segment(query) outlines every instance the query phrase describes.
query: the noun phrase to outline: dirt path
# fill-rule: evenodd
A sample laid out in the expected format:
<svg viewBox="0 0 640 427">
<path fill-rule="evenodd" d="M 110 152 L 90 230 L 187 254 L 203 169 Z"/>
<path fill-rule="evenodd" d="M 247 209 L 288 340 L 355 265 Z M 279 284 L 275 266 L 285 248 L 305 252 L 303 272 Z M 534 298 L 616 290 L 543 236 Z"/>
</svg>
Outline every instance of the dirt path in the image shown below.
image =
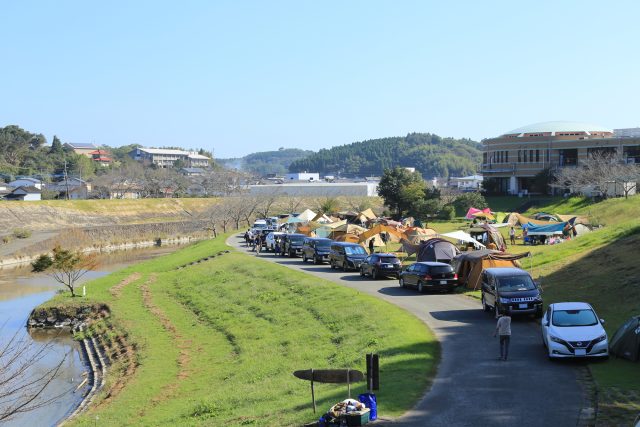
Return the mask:
<svg viewBox="0 0 640 427">
<path fill-rule="evenodd" d="M 113 297 L 118 298 L 121 296 L 122 291 L 124 287 L 137 280 L 140 279 L 141 275 L 139 272 L 135 272 L 124 279 L 119 283 L 111 288 L 110 288 L 109 292 L 111 293 Z"/>
</svg>

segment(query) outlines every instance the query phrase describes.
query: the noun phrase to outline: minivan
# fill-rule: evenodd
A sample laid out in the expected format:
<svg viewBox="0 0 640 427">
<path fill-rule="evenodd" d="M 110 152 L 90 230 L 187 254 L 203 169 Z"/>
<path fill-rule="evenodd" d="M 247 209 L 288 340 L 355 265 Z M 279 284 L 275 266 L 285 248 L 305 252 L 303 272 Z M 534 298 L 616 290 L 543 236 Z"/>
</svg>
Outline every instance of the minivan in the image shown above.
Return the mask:
<svg viewBox="0 0 640 427">
<path fill-rule="evenodd" d="M 315 264 L 320 264 L 327 260 L 329 256 L 332 240 L 327 238 L 318 238 L 308 237 L 303 241 L 302 254 L 302 261 L 307 263 L 307 260 L 313 260 Z"/>
<path fill-rule="evenodd" d="M 359 270 L 360 266 L 368 254 L 364 248 L 360 244 L 345 242 L 334 242 L 331 246 L 329 257 L 329 263 L 332 269 L 341 268 L 345 271 L 352 270 Z"/>
<path fill-rule="evenodd" d="M 284 256 L 288 255 L 289 257 L 293 257 L 302 252 L 302 248 L 304 240 L 307 236 L 303 234 L 294 233 L 296 234 L 286 234 L 282 237 L 281 250 L 281 255 Z"/>
<path fill-rule="evenodd" d="M 509 267 L 497 268 L 488 268 L 483 271 L 481 277 L 482 284 L 481 291 L 481 295 L 482 307 L 485 312 L 494 311 L 498 314 L 533 314 L 536 318 L 541 318 L 543 314 L 543 303 L 541 293 L 541 289 L 533 280 L 528 272 L 519 268 Z"/>
<path fill-rule="evenodd" d="M 458 277 L 451 265 L 439 262 L 417 262 L 405 268 L 400 274 L 399 283 L 400 287 L 415 287 L 421 294 L 427 290 L 451 292 L 457 285 Z"/>
</svg>

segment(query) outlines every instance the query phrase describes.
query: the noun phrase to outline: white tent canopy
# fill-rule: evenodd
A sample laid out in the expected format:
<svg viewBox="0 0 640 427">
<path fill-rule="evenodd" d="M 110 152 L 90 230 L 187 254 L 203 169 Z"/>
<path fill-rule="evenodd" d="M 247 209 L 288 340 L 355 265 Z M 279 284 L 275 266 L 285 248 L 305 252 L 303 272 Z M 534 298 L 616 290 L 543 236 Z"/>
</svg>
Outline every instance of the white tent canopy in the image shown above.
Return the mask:
<svg viewBox="0 0 640 427">
<path fill-rule="evenodd" d="M 296 217 L 297 218 L 301 219 L 304 221 L 310 221 L 318 215 L 309 209 L 306 209 L 306 210 Z"/>
<path fill-rule="evenodd" d="M 485 245 L 475 239 L 469 234 L 463 231 L 459 230 L 457 231 L 440 234 L 440 236 L 455 239 L 473 244 L 480 247 L 485 248 Z"/>
</svg>

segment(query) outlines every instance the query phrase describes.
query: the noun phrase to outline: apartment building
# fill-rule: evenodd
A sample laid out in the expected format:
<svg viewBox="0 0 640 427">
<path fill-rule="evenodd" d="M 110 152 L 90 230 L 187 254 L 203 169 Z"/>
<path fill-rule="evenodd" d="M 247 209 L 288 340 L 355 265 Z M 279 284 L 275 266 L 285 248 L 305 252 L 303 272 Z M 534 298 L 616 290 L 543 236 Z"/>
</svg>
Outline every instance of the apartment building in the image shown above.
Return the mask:
<svg viewBox="0 0 640 427">
<path fill-rule="evenodd" d="M 505 194 L 518 194 L 530 192 L 533 178 L 540 172 L 548 168 L 554 170 L 565 167 L 575 167 L 590 154 L 594 152 L 605 152 L 621 154 L 625 161 L 632 163 L 640 163 L 640 137 L 629 131 L 617 133 L 611 129 L 588 123 L 561 121 L 554 121 L 534 124 L 510 131 L 497 137 L 483 140 L 483 158 L 481 172 L 485 180 L 493 180 L 499 192 Z"/>
</svg>

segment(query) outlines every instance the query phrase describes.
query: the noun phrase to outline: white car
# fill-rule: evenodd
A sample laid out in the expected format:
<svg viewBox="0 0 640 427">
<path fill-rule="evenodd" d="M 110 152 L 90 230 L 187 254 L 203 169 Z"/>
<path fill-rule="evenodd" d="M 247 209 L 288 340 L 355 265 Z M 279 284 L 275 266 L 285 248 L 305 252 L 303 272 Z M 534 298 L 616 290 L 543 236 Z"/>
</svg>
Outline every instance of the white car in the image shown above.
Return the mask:
<svg viewBox="0 0 640 427">
<path fill-rule="evenodd" d="M 542 331 L 542 341 L 548 352 L 548 359 L 582 357 L 608 358 L 608 338 L 603 326 L 605 320 L 599 319 L 592 307 L 588 303 L 580 302 L 563 302 L 549 305 L 541 321 Z"/>
<path fill-rule="evenodd" d="M 273 252 L 275 249 L 275 239 L 282 236 L 286 234 L 287 233 L 281 232 L 270 232 L 266 237 L 265 244 L 266 242 L 266 249 Z"/>
</svg>

